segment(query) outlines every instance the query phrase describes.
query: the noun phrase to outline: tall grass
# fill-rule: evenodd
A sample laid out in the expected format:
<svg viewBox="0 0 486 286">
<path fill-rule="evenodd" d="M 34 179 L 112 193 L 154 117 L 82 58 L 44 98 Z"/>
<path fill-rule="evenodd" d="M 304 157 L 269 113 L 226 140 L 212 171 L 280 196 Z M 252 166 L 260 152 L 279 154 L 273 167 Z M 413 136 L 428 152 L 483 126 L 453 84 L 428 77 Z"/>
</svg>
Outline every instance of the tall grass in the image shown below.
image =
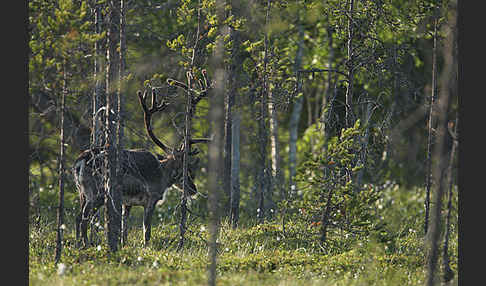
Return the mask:
<svg viewBox="0 0 486 286">
<path fill-rule="evenodd" d="M 330 232 L 328 242 L 324 245 L 320 244 L 318 229 L 289 222 L 284 234 L 277 218 L 260 225 L 250 220 L 244 221 L 239 229 L 232 229 L 227 222 L 223 221 L 218 244 L 218 285 L 423 285 L 425 277 L 425 253 L 423 237 L 421 231 L 423 198 L 421 189 L 405 191 L 388 189 L 377 203 L 377 210 L 381 213 L 382 227 L 365 237 L 344 235 L 337 230 Z M 127 245 L 115 253 L 109 253 L 102 230 L 98 231 L 99 243 L 84 249 L 79 249 L 75 246 L 74 227 L 74 211 L 68 211 L 61 262 L 61 266 L 54 264 L 55 237 L 55 219 L 45 213 L 44 219 L 33 220 L 29 226 L 29 285 L 205 285 L 207 280 L 208 254 L 208 228 L 203 218 L 191 218 L 183 252 L 177 252 L 178 233 L 177 218 L 169 218 L 163 214 L 155 215 L 151 241 L 148 247 L 142 248 L 141 211 L 133 211 Z M 450 248 L 451 266 L 456 275 L 453 285 L 457 285 L 457 224 L 452 225 Z"/>
</svg>

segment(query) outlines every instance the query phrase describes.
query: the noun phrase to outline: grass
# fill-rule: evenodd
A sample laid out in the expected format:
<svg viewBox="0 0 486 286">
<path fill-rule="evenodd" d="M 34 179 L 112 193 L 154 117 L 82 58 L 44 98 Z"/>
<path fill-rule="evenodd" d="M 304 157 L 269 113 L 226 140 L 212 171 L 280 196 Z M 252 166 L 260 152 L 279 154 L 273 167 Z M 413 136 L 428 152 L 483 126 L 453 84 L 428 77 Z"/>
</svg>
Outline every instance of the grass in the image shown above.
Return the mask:
<svg viewBox="0 0 486 286">
<path fill-rule="evenodd" d="M 365 237 L 344 235 L 338 231 L 331 232 L 328 243 L 321 245 L 318 241 L 318 230 L 288 222 L 285 235 L 277 220 L 258 225 L 249 222 L 235 230 L 223 221 L 219 239 L 218 274 L 217 285 L 394 285 L 423 285 L 426 276 L 425 267 L 425 250 L 423 236 L 420 231 L 423 218 L 421 211 L 423 199 L 419 190 L 406 192 L 388 190 L 380 201 L 384 228 Z M 129 234 L 129 244 L 114 253 L 108 252 L 102 233 L 100 245 L 81 249 L 75 248 L 73 227 L 68 220 L 61 262 L 66 266 L 60 274 L 53 260 L 55 245 L 55 220 L 30 225 L 29 254 L 29 285 L 205 285 L 207 281 L 208 251 L 207 242 L 208 238 L 207 225 L 197 218 L 189 226 L 183 252 L 177 252 L 178 226 L 175 222 L 153 223 L 151 244 L 143 249 L 140 217 L 134 216 Z M 450 246 L 451 266 L 457 276 L 457 227 L 453 226 Z M 457 285 L 456 279 L 451 285 Z"/>
</svg>

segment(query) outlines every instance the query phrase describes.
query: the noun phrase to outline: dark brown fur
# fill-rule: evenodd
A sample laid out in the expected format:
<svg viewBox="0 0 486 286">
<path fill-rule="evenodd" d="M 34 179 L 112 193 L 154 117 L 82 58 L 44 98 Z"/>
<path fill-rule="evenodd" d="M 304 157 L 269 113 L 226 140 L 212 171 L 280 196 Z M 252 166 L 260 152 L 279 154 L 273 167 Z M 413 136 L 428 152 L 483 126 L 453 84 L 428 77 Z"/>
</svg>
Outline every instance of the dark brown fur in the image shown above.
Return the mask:
<svg viewBox="0 0 486 286">
<path fill-rule="evenodd" d="M 126 241 L 127 229 L 126 225 L 131 206 L 139 205 L 144 207 L 144 217 L 143 221 L 144 233 L 144 245 L 150 240 L 152 214 L 156 203 L 163 198 L 165 192 L 170 186 L 175 185 L 182 189 L 182 154 L 171 154 L 166 156 L 156 155 L 144 150 L 123 150 L 120 154 L 121 171 L 118 190 L 122 192 L 122 244 Z M 76 219 L 76 240 L 81 235 L 85 246 L 88 246 L 87 229 L 87 223 L 94 210 L 104 204 L 103 181 L 103 167 L 104 157 L 104 148 L 93 148 L 82 152 L 75 161 L 73 168 L 73 172 L 80 199 L 81 210 Z M 195 195 L 197 190 L 190 174 L 187 188 L 189 195 Z"/>
</svg>

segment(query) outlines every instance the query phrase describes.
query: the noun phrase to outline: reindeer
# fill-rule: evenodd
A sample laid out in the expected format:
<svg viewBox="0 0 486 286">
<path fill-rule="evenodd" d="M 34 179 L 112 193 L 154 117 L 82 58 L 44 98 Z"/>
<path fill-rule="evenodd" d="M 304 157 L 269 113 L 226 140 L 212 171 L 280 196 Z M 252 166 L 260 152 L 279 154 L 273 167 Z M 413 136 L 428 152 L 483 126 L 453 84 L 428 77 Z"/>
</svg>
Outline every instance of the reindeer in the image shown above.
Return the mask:
<svg viewBox="0 0 486 286">
<path fill-rule="evenodd" d="M 151 221 L 154 208 L 158 201 L 164 202 L 165 191 L 172 186 L 176 186 L 179 190 L 183 190 L 183 169 L 184 145 L 176 149 L 170 147 L 160 141 L 153 132 L 151 125 L 151 118 L 154 113 L 162 111 L 169 105 L 164 101 L 158 104 L 155 92 L 152 88 L 152 105 L 149 109 L 146 103 L 146 90 L 142 95 L 141 90 L 137 92 L 144 114 L 145 128 L 152 141 L 164 151 L 165 155 L 155 154 L 145 150 L 132 149 L 119 151 L 118 189 L 121 193 L 122 201 L 122 230 L 121 241 L 122 245 L 126 243 L 127 233 L 127 221 L 132 206 L 144 206 L 143 225 L 144 247 L 149 242 L 151 233 Z M 102 171 L 104 158 L 106 151 L 103 147 L 96 147 L 84 151 L 78 156 L 73 165 L 74 180 L 79 194 L 80 204 L 80 212 L 76 218 L 76 239 L 78 243 L 81 235 L 84 246 L 88 245 L 87 229 L 88 221 L 94 210 L 104 204 L 103 177 Z M 197 192 L 193 175 L 200 159 L 192 157 L 200 151 L 196 150 L 189 152 L 190 158 L 188 162 L 188 178 L 186 185 L 187 194 L 193 197 Z M 205 82 L 200 81 L 201 90 L 193 103 L 193 107 L 206 95 L 209 85 L 205 71 L 203 71 Z M 210 141 L 212 139 L 203 138 L 199 139 L 193 139 L 188 143 L 192 144 Z M 183 83 L 168 80 L 169 84 L 188 89 Z"/>
</svg>

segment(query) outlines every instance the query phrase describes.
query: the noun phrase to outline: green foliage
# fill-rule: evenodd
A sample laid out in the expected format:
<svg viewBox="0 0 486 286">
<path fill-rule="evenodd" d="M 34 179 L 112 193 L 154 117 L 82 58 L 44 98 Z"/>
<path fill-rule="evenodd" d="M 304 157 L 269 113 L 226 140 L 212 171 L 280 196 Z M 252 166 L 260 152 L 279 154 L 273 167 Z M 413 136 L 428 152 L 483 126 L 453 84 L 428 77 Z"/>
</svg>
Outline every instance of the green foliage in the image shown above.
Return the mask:
<svg viewBox="0 0 486 286">
<path fill-rule="evenodd" d="M 288 202 L 291 212 L 288 219 L 312 226 L 310 232 L 316 234 L 316 226 L 321 225 L 321 231 L 327 235 L 327 228 L 336 228 L 350 235 L 367 235 L 377 223 L 377 219 L 373 206 L 380 196 L 376 189 L 369 185 L 360 186 L 355 183 L 354 179 L 362 166 L 356 158 L 361 146 L 359 139 L 363 134 L 364 130 L 360 126 L 359 119 L 353 127 L 342 130 L 341 135 L 324 142 L 322 133 L 313 129 L 306 135 L 313 135 L 315 144 L 318 148 L 307 154 L 306 158 L 299 168 L 296 178 L 298 191 L 294 192 Z"/>
<path fill-rule="evenodd" d="M 222 285 L 254 285 L 265 283 L 272 285 L 363 285 L 420 285 L 424 283 L 425 275 L 424 241 L 419 231 L 421 227 L 420 213 L 423 196 L 421 190 L 402 190 L 392 185 L 382 191 L 380 199 L 373 204 L 379 211 L 382 227 L 378 230 L 374 230 L 367 236 L 356 237 L 337 232 L 330 233 L 329 240 L 324 251 L 305 228 L 313 228 L 301 224 L 299 220 L 288 220 L 285 233 L 279 223 L 271 222 L 253 226 L 244 221 L 241 228 L 234 229 L 224 220 L 218 241 L 218 283 Z M 151 243 L 148 247 L 142 249 L 141 213 L 135 212 L 128 237 L 128 245 L 111 254 L 105 245 L 102 231 L 100 244 L 79 250 L 75 246 L 72 219 L 68 219 L 61 262 L 67 267 L 61 276 L 53 262 L 56 234 L 54 224 L 29 225 L 29 285 L 63 285 L 121 284 L 142 285 L 158 283 L 197 285 L 206 284 L 208 226 L 201 220 L 189 219 L 185 248 L 181 253 L 176 251 L 178 240 L 178 226 L 166 219 L 154 224 Z M 458 265 L 457 225 L 453 225 L 450 248 L 451 268 L 457 273 Z"/>
<path fill-rule="evenodd" d="M 162 86 L 160 93 L 165 95 L 167 77 L 184 81 L 185 70 L 191 65 L 194 46 L 198 40 L 193 72 L 198 75 L 208 65 L 221 25 L 229 25 L 238 32 L 239 46 L 228 35 L 224 38 L 227 68 L 237 61 L 238 105 L 233 108 L 239 111 L 241 119 L 240 228 L 233 231 L 224 220 L 219 240 L 219 284 L 225 285 L 420 285 L 424 279 L 424 248 L 421 233 L 423 217 L 423 189 L 412 187 L 422 185 L 424 176 L 425 123 L 420 120 L 392 141 L 390 131 L 428 99 L 427 87 L 430 83 L 431 16 L 438 4 L 445 9 L 441 15 L 443 25 L 448 1 L 355 1 L 354 26 L 354 95 L 353 112 L 361 121 L 351 128 L 343 130 L 345 77 L 339 73 L 309 73 L 302 76 L 302 91 L 293 95 L 297 81 L 295 62 L 299 39 L 298 30 L 300 24 L 304 32 L 302 68 L 330 68 L 346 73 L 350 67 L 346 49 L 348 18 L 346 1 L 272 1 L 266 25 L 267 1 L 241 1 L 234 7 L 226 6 L 227 18 L 223 24 L 215 15 L 215 0 L 151 1 L 131 1 L 127 8 L 127 76 L 124 107 L 126 117 L 124 145 L 128 148 L 144 148 L 158 152 L 143 131 L 143 117 L 135 92 L 147 86 Z M 190 203 L 189 230 L 186 235 L 186 246 L 182 255 L 177 251 L 180 192 L 170 192 L 165 205 L 157 209 L 154 216 L 153 240 L 149 248 L 141 249 L 141 208 L 134 208 L 128 246 L 113 255 L 106 250 L 103 233 L 99 232 L 101 250 L 95 246 L 81 250 L 75 249 L 73 221 L 79 204 L 71 176 L 67 174 L 65 200 L 67 230 L 65 234 L 62 260 L 67 266 L 66 274 L 59 276 L 53 263 L 55 235 L 54 225 L 58 191 L 59 120 L 57 112 L 62 85 L 63 60 L 67 59 L 69 93 L 66 104 L 69 119 L 74 121 L 74 129 L 67 130 L 66 164 L 68 168 L 80 150 L 74 143 L 90 133 L 76 135 L 77 127 L 91 127 L 90 98 L 94 84 L 93 76 L 94 42 L 105 39 L 107 33 L 93 34 L 93 1 L 49 1 L 31 0 L 29 4 L 29 93 L 33 100 L 29 115 L 29 144 L 32 149 L 29 172 L 30 218 L 29 231 L 29 280 L 32 285 L 178 284 L 199 285 L 206 283 L 207 251 L 206 199 L 200 197 Z M 288 146 L 290 110 L 294 99 L 302 97 L 304 105 L 299 125 L 298 152 L 299 171 L 296 189 L 288 201 L 280 201 L 280 196 L 273 196 L 278 207 L 275 217 L 263 224 L 255 225 L 257 181 L 255 174 L 257 147 L 257 109 L 265 75 L 277 115 L 283 181 L 275 183 L 288 188 Z M 180 138 L 173 126 L 178 124 L 184 109 L 183 97 L 173 97 L 166 113 L 153 119 L 154 130 L 164 142 L 174 145 Z M 209 103 L 204 99 L 199 104 L 193 125 L 194 137 L 206 137 L 210 131 L 206 120 Z M 196 179 L 199 191 L 207 193 L 207 157 L 203 155 Z M 452 268 L 457 271 L 457 225 L 454 223 L 451 245 Z M 322 244 L 322 214 L 330 205 L 326 242 Z M 367 123 L 363 106 L 366 101 L 373 102 L 373 115 Z M 360 156 L 366 129 L 369 136 L 365 164 Z M 39 92 L 47 94 L 48 105 L 36 106 Z M 362 186 L 357 184 L 356 175 L 364 171 Z M 200 38 L 195 38 L 200 14 Z M 207 155 L 207 145 L 200 145 L 201 153 Z M 264 74 L 264 57 L 269 61 Z M 265 35 L 269 43 L 265 54 Z M 328 46 L 331 34 L 333 45 Z"/>
</svg>

